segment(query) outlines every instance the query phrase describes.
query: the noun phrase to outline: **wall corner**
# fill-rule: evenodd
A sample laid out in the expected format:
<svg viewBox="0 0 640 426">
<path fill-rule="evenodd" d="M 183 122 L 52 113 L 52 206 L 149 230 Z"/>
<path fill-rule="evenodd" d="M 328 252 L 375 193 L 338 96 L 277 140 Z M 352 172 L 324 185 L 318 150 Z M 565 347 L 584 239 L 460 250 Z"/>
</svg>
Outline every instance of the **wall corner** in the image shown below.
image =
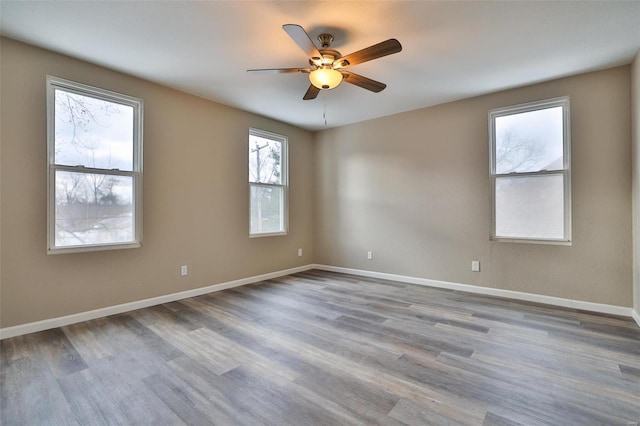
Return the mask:
<svg viewBox="0 0 640 426">
<path fill-rule="evenodd" d="M 633 268 L 633 306 L 634 318 L 640 326 L 640 317 L 638 314 L 640 311 L 640 49 L 636 54 L 631 66 L 631 110 L 632 138 L 631 142 L 632 160 L 632 210 Z"/>
</svg>

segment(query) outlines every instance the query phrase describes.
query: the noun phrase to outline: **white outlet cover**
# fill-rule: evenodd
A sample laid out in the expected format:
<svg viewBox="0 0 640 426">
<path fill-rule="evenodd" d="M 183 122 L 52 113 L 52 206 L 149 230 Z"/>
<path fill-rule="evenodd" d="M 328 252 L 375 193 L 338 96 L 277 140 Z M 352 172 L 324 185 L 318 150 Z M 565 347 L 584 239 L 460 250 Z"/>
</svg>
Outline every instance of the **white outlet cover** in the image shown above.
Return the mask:
<svg viewBox="0 0 640 426">
<path fill-rule="evenodd" d="M 479 272 L 480 270 L 480 261 L 472 261 L 472 263 L 471 268 L 472 272 Z"/>
</svg>

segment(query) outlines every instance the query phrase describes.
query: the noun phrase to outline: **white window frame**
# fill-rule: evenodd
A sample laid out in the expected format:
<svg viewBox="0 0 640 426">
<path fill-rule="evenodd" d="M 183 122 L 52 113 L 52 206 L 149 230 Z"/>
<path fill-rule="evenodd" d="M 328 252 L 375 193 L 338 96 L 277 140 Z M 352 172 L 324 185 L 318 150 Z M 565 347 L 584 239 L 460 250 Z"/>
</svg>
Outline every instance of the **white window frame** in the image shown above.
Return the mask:
<svg viewBox="0 0 640 426">
<path fill-rule="evenodd" d="M 255 238 L 288 235 L 288 209 L 289 211 L 288 200 L 289 175 L 288 168 L 288 139 L 286 136 L 255 128 L 249 128 L 249 136 L 247 144 L 248 149 L 247 154 L 247 177 L 249 184 L 248 188 L 249 190 L 248 196 L 249 200 L 249 238 Z M 253 233 L 251 230 L 251 213 L 252 209 L 251 202 L 251 187 L 273 187 L 282 188 L 283 196 L 283 207 L 282 216 L 283 231 L 277 232 L 271 232 Z M 261 137 L 281 143 L 282 148 L 281 159 L 281 184 L 272 184 L 252 182 L 250 179 L 249 167 L 249 155 L 251 148 L 251 136 Z"/>
<path fill-rule="evenodd" d="M 57 254 L 132 248 L 136 248 L 142 246 L 142 202 L 143 154 L 142 150 L 143 134 L 143 100 L 138 98 L 99 88 L 53 76 L 47 75 L 46 81 L 47 123 L 47 213 L 47 254 Z M 55 183 L 56 171 L 66 171 L 80 173 L 89 173 L 131 177 L 133 181 L 133 214 L 134 240 L 130 242 L 120 243 L 89 244 L 73 246 L 64 246 L 56 247 L 55 242 L 55 210 L 56 206 Z M 133 107 L 133 170 L 129 171 L 95 168 L 80 166 L 59 165 L 55 163 L 55 89 Z"/>
<path fill-rule="evenodd" d="M 572 245 L 571 216 L 571 157 L 570 138 L 571 134 L 570 127 L 570 100 L 568 96 L 554 98 L 498 108 L 489 111 L 489 137 L 491 196 L 491 232 L 490 237 L 491 241 L 541 244 Z M 531 177 L 557 175 L 563 176 L 564 210 L 564 238 L 552 239 L 521 237 L 502 237 L 496 234 L 496 179 L 500 177 Z M 559 170 L 501 174 L 496 174 L 496 162 L 495 119 L 498 117 L 546 109 L 556 107 L 563 107 L 563 169 Z"/>
</svg>

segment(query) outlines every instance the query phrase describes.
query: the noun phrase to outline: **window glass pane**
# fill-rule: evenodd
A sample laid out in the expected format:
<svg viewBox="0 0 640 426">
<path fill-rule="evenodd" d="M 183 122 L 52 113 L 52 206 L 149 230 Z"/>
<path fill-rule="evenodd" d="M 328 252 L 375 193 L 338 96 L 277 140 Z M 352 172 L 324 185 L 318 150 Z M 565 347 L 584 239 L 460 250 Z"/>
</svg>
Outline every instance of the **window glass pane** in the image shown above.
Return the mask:
<svg viewBox="0 0 640 426">
<path fill-rule="evenodd" d="M 265 187 L 251 185 L 251 192 L 250 233 L 252 234 L 284 232 L 284 201 L 283 193 L 284 189 L 280 187 Z"/>
<path fill-rule="evenodd" d="M 531 172 L 543 170 L 560 170 L 564 168 L 563 161 L 563 108 L 559 106 L 551 108 L 497 117 L 495 119 L 495 148 L 496 174 L 503 174 L 515 172 Z"/>
<path fill-rule="evenodd" d="M 281 142 L 268 139 L 253 135 L 250 135 L 249 144 L 249 181 L 257 183 L 282 184 L 282 144 Z"/>
<path fill-rule="evenodd" d="M 56 88 L 55 93 L 55 164 L 74 166 L 81 165 L 92 168 L 117 169 L 129 171 L 133 170 L 133 162 L 134 108 L 129 106 L 77 94 Z"/>
<path fill-rule="evenodd" d="M 547 239 L 564 239 L 564 214 L 563 175 L 559 174 L 522 177 L 497 177 L 495 195 L 496 237 L 513 237 Z"/>
<path fill-rule="evenodd" d="M 60 247 L 86 245 L 134 242 L 133 195 L 133 178 L 129 176 L 118 176 L 99 174 L 56 171 L 55 176 L 55 245 Z"/>
</svg>

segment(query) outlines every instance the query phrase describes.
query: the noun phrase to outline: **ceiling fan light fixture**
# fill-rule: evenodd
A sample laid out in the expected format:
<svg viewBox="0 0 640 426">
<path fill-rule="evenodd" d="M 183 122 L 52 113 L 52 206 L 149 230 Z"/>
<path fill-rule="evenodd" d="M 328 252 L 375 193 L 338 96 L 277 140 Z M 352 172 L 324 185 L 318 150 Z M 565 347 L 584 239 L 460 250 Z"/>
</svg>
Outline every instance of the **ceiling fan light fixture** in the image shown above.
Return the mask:
<svg viewBox="0 0 640 426">
<path fill-rule="evenodd" d="M 319 89 L 326 89 L 324 90 L 332 89 L 336 87 L 341 83 L 343 79 L 343 75 L 338 71 L 331 68 L 319 68 L 309 73 L 309 79 L 312 85 Z"/>
</svg>

